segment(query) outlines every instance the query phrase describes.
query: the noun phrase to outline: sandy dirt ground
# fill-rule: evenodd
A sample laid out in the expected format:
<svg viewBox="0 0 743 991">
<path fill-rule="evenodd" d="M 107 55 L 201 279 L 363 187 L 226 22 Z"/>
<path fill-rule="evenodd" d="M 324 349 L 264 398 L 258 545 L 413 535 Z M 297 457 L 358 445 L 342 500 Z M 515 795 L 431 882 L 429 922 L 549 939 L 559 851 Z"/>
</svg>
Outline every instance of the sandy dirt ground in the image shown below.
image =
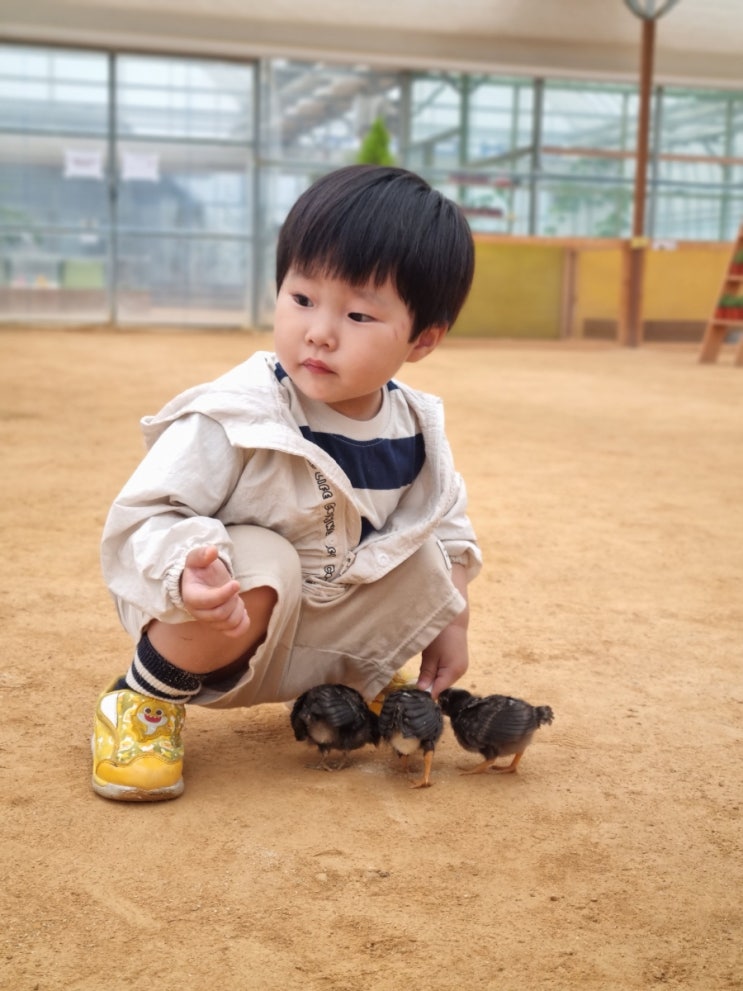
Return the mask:
<svg viewBox="0 0 743 991">
<path fill-rule="evenodd" d="M 448 725 L 435 757 L 432 789 L 411 791 L 390 753 L 368 747 L 338 774 L 307 769 L 309 751 L 294 740 L 283 705 L 220 712 L 190 709 L 186 727 L 186 793 L 178 801 L 143 806 L 108 803 L 89 789 L 89 736 L 98 690 L 128 665 L 130 650 L 100 577 L 97 545 L 108 505 L 141 456 L 138 416 L 155 410 L 176 391 L 219 374 L 271 340 L 258 335 L 5 329 L 0 334 L 3 560 L 0 601 L 3 647 L 0 674 L 1 886 L 0 987 L 9 991 L 93 991 L 130 988 L 310 991 L 671 989 L 710 991 L 743 987 L 743 649 L 743 373 L 725 353 L 715 366 L 699 366 L 691 348 L 513 345 L 452 341 L 401 377 L 446 399 L 451 444 L 465 477 L 486 563 L 472 589 L 471 666 L 461 684 L 477 692 L 507 692 L 555 708 L 555 724 L 542 728 L 515 775 L 461 776 L 458 769 L 477 760 L 459 748 Z"/>
</svg>

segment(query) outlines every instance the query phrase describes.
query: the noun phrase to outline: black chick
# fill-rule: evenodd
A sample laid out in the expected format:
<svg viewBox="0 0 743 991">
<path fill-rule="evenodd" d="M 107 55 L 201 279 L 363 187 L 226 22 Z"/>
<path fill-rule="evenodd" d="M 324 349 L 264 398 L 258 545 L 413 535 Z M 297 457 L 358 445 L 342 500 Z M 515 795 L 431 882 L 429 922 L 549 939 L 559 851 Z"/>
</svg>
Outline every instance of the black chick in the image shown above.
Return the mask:
<svg viewBox="0 0 743 991">
<path fill-rule="evenodd" d="M 326 770 L 339 769 L 347 765 L 349 752 L 370 743 L 377 745 L 379 741 L 378 717 L 369 709 L 360 693 L 354 689 L 342 684 L 323 684 L 310 689 L 297 698 L 291 712 L 290 719 L 296 740 L 316 745 L 321 755 L 320 767 Z M 327 762 L 327 756 L 332 749 L 344 752 L 340 761 L 333 769 Z"/>
<path fill-rule="evenodd" d="M 404 688 L 392 692 L 385 698 L 379 717 L 379 732 L 382 739 L 389 743 L 398 755 L 402 757 L 407 769 L 407 757 L 420 749 L 424 755 L 424 770 L 422 779 L 411 783 L 411 788 L 430 787 L 430 776 L 434 749 L 443 731 L 443 716 L 440 708 L 428 692 L 414 688 Z"/>
<path fill-rule="evenodd" d="M 449 716 L 455 736 L 463 749 L 480 753 L 485 761 L 462 773 L 473 774 L 492 769 L 500 773 L 514 773 L 537 728 L 544 724 L 552 724 L 554 711 L 548 706 L 534 706 L 520 699 L 495 694 L 483 697 L 473 695 L 464 690 L 451 688 L 443 691 L 439 697 L 439 703 L 444 713 Z M 511 762 L 506 766 L 494 767 L 497 757 L 513 755 Z"/>
</svg>

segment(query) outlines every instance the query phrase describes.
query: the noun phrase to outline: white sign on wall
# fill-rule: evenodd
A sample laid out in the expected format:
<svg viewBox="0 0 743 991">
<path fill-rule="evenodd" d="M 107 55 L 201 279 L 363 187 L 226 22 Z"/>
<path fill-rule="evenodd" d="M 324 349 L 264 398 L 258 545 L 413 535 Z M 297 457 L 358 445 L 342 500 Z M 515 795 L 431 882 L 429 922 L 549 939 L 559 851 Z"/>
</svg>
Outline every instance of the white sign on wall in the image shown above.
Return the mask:
<svg viewBox="0 0 743 991">
<path fill-rule="evenodd" d="M 103 181 L 104 173 L 103 151 L 99 150 L 71 149 L 64 149 L 64 178 L 85 178 Z"/>
<path fill-rule="evenodd" d="M 159 156 L 157 153 L 123 152 L 121 158 L 121 165 L 120 174 L 122 181 L 137 181 L 160 182 Z"/>
</svg>

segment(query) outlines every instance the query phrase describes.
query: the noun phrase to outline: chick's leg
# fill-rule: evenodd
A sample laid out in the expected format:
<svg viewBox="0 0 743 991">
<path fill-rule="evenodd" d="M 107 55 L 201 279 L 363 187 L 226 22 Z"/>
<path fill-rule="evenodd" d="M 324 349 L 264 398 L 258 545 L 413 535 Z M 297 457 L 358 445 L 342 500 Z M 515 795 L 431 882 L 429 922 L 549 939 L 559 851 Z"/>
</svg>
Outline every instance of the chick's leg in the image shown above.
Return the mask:
<svg viewBox="0 0 743 991">
<path fill-rule="evenodd" d="M 327 763 L 327 755 L 321 752 L 319 761 L 307 763 L 305 766 L 310 769 L 319 770 L 329 770 Z"/>
<path fill-rule="evenodd" d="M 460 773 L 464 775 L 469 775 L 483 773 L 493 767 L 496 759 L 496 757 L 486 759 L 486 760 L 481 763 L 469 769 L 461 769 Z"/>
<path fill-rule="evenodd" d="M 433 756 L 433 751 L 427 751 L 424 755 L 424 769 L 423 776 L 419 781 L 409 783 L 411 788 L 421 788 L 430 787 L 432 783 L 430 778 Z"/>
<path fill-rule="evenodd" d="M 307 764 L 306 766 L 315 770 L 332 771 L 337 769 L 336 765 L 329 762 L 329 750 L 320 749 L 320 762 Z"/>
<path fill-rule="evenodd" d="M 495 773 L 507 774 L 505 773 L 516 773 L 517 771 L 518 765 L 524 753 L 523 751 L 514 755 L 509 765 L 499 767 L 493 766 L 492 769 Z"/>
</svg>

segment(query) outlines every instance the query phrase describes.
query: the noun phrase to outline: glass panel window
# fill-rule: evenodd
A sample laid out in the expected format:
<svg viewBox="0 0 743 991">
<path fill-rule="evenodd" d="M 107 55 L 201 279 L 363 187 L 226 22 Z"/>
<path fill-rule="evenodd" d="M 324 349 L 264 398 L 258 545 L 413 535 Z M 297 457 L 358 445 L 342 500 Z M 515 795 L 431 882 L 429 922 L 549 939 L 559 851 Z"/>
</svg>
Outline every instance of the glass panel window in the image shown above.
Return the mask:
<svg viewBox="0 0 743 991">
<path fill-rule="evenodd" d="M 633 189 L 630 183 L 625 184 L 592 182 L 582 178 L 565 177 L 561 179 L 545 180 L 538 184 L 538 232 L 543 236 L 613 237 L 628 236 L 631 230 Z"/>
<path fill-rule="evenodd" d="M 35 133 L 106 135 L 108 120 L 108 57 L 102 53 L 60 50 L 0 44 L 0 130 Z"/>
<path fill-rule="evenodd" d="M 189 236 L 120 234 L 117 255 L 118 315 L 124 323 L 169 323 L 215 325 L 243 325 L 248 322 L 246 312 L 251 283 L 250 270 L 250 246 L 243 240 Z"/>
<path fill-rule="evenodd" d="M 421 170 L 432 167 L 458 167 L 464 163 L 464 150 L 462 146 L 462 114 L 464 85 L 462 76 L 458 74 L 415 75 L 412 81 L 410 135 L 408 150 L 410 168 Z"/>
<path fill-rule="evenodd" d="M 506 233 L 521 229 L 517 204 L 524 198 L 517 195 L 532 167 L 533 100 L 533 82 L 529 80 L 443 73 L 418 74 L 413 77 L 411 85 L 411 121 L 407 163 L 462 206 L 474 232 Z"/>
<path fill-rule="evenodd" d="M 483 77 L 472 79 L 468 94 L 467 143 L 467 159 L 470 164 L 478 163 L 491 166 L 509 166 L 512 170 L 525 162 L 528 169 L 528 159 L 531 149 L 533 126 L 533 85 L 531 80 L 512 80 Z"/>
<path fill-rule="evenodd" d="M 537 233 L 543 235 L 571 235 L 593 237 L 611 237 L 628 236 L 630 232 L 637 131 L 638 98 L 635 87 L 610 84 L 546 81 L 543 93 L 542 139 L 539 151 L 537 181 L 539 188 Z"/>
<path fill-rule="evenodd" d="M 212 233 L 246 234 L 250 228 L 252 206 L 251 185 L 252 168 L 243 149 L 217 145 L 120 141 L 117 145 L 117 175 L 119 184 L 118 223 L 126 229 L 151 230 L 208 231 Z"/>
<path fill-rule="evenodd" d="M 731 240 L 737 232 L 741 214 L 735 210 L 736 184 L 739 188 L 743 151 L 741 132 L 743 125 L 743 99 L 740 93 L 730 93 L 668 88 L 662 94 L 654 218 L 654 233 L 659 236 L 687 239 L 708 239 Z"/>
<path fill-rule="evenodd" d="M 400 85 L 397 73 L 373 70 L 363 66 L 335 66 L 319 63 L 275 59 L 264 66 L 262 147 L 266 157 L 273 161 L 316 163 L 330 168 L 344 165 L 355 160 L 363 139 L 374 120 L 381 117 L 390 133 L 392 155 L 399 153 L 400 109 Z"/>
<path fill-rule="evenodd" d="M 729 139 L 730 149 L 733 156 L 740 160 L 737 164 L 738 176 L 740 176 L 740 169 L 743 164 L 743 94 L 739 93 L 730 102 L 726 125 L 729 129 Z"/>
<path fill-rule="evenodd" d="M 731 97 L 718 93 L 692 92 L 670 89 L 663 92 L 662 115 L 660 133 L 660 150 L 665 154 L 680 153 L 684 155 L 723 156 L 728 152 L 730 134 L 728 134 L 727 119 Z"/>
<path fill-rule="evenodd" d="M 23 313 L 30 318 L 103 319 L 108 312 L 110 228 L 107 126 L 108 76 L 109 59 L 105 54 L 5 45 L 0 45 L 0 317 L 8 319 Z"/>
<path fill-rule="evenodd" d="M 121 54 L 5 43 L 0 44 L 0 318 L 22 314 L 142 322 L 270 324 L 273 312 L 275 244 L 280 227 L 294 200 L 320 175 L 356 160 L 370 125 L 381 118 L 390 134 L 390 152 L 397 164 L 414 170 L 461 205 L 475 233 L 627 238 L 631 232 L 639 100 L 636 83 L 497 76 L 481 72 L 402 70 L 277 58 L 254 64 L 175 56 Z M 743 216 L 743 92 L 660 85 L 653 94 L 648 168 L 645 232 L 655 238 L 732 241 Z"/>
<path fill-rule="evenodd" d="M 117 59 L 117 127 L 122 136 L 201 139 L 245 144 L 253 140 L 253 67 L 212 61 L 138 56 L 122 56 Z"/>
<path fill-rule="evenodd" d="M 607 84 L 546 81 L 544 90 L 542 134 L 544 145 L 555 145 L 561 148 L 579 148 L 625 150 L 634 146 L 637 125 L 636 120 L 638 105 L 636 87 Z"/>
<path fill-rule="evenodd" d="M 118 317 L 122 322 L 246 323 L 253 277 L 253 66 L 178 58 L 127 56 L 117 59 L 116 176 L 118 190 L 116 258 Z"/>
<path fill-rule="evenodd" d="M 691 188 L 683 185 L 679 186 L 672 183 L 665 183 L 658 190 L 656 196 L 656 218 L 654 226 L 654 236 L 660 238 L 695 240 L 707 240 L 706 233 L 718 228 L 720 217 L 720 195 L 718 191 Z M 735 229 L 737 230 L 738 220 L 736 216 Z"/>
</svg>

